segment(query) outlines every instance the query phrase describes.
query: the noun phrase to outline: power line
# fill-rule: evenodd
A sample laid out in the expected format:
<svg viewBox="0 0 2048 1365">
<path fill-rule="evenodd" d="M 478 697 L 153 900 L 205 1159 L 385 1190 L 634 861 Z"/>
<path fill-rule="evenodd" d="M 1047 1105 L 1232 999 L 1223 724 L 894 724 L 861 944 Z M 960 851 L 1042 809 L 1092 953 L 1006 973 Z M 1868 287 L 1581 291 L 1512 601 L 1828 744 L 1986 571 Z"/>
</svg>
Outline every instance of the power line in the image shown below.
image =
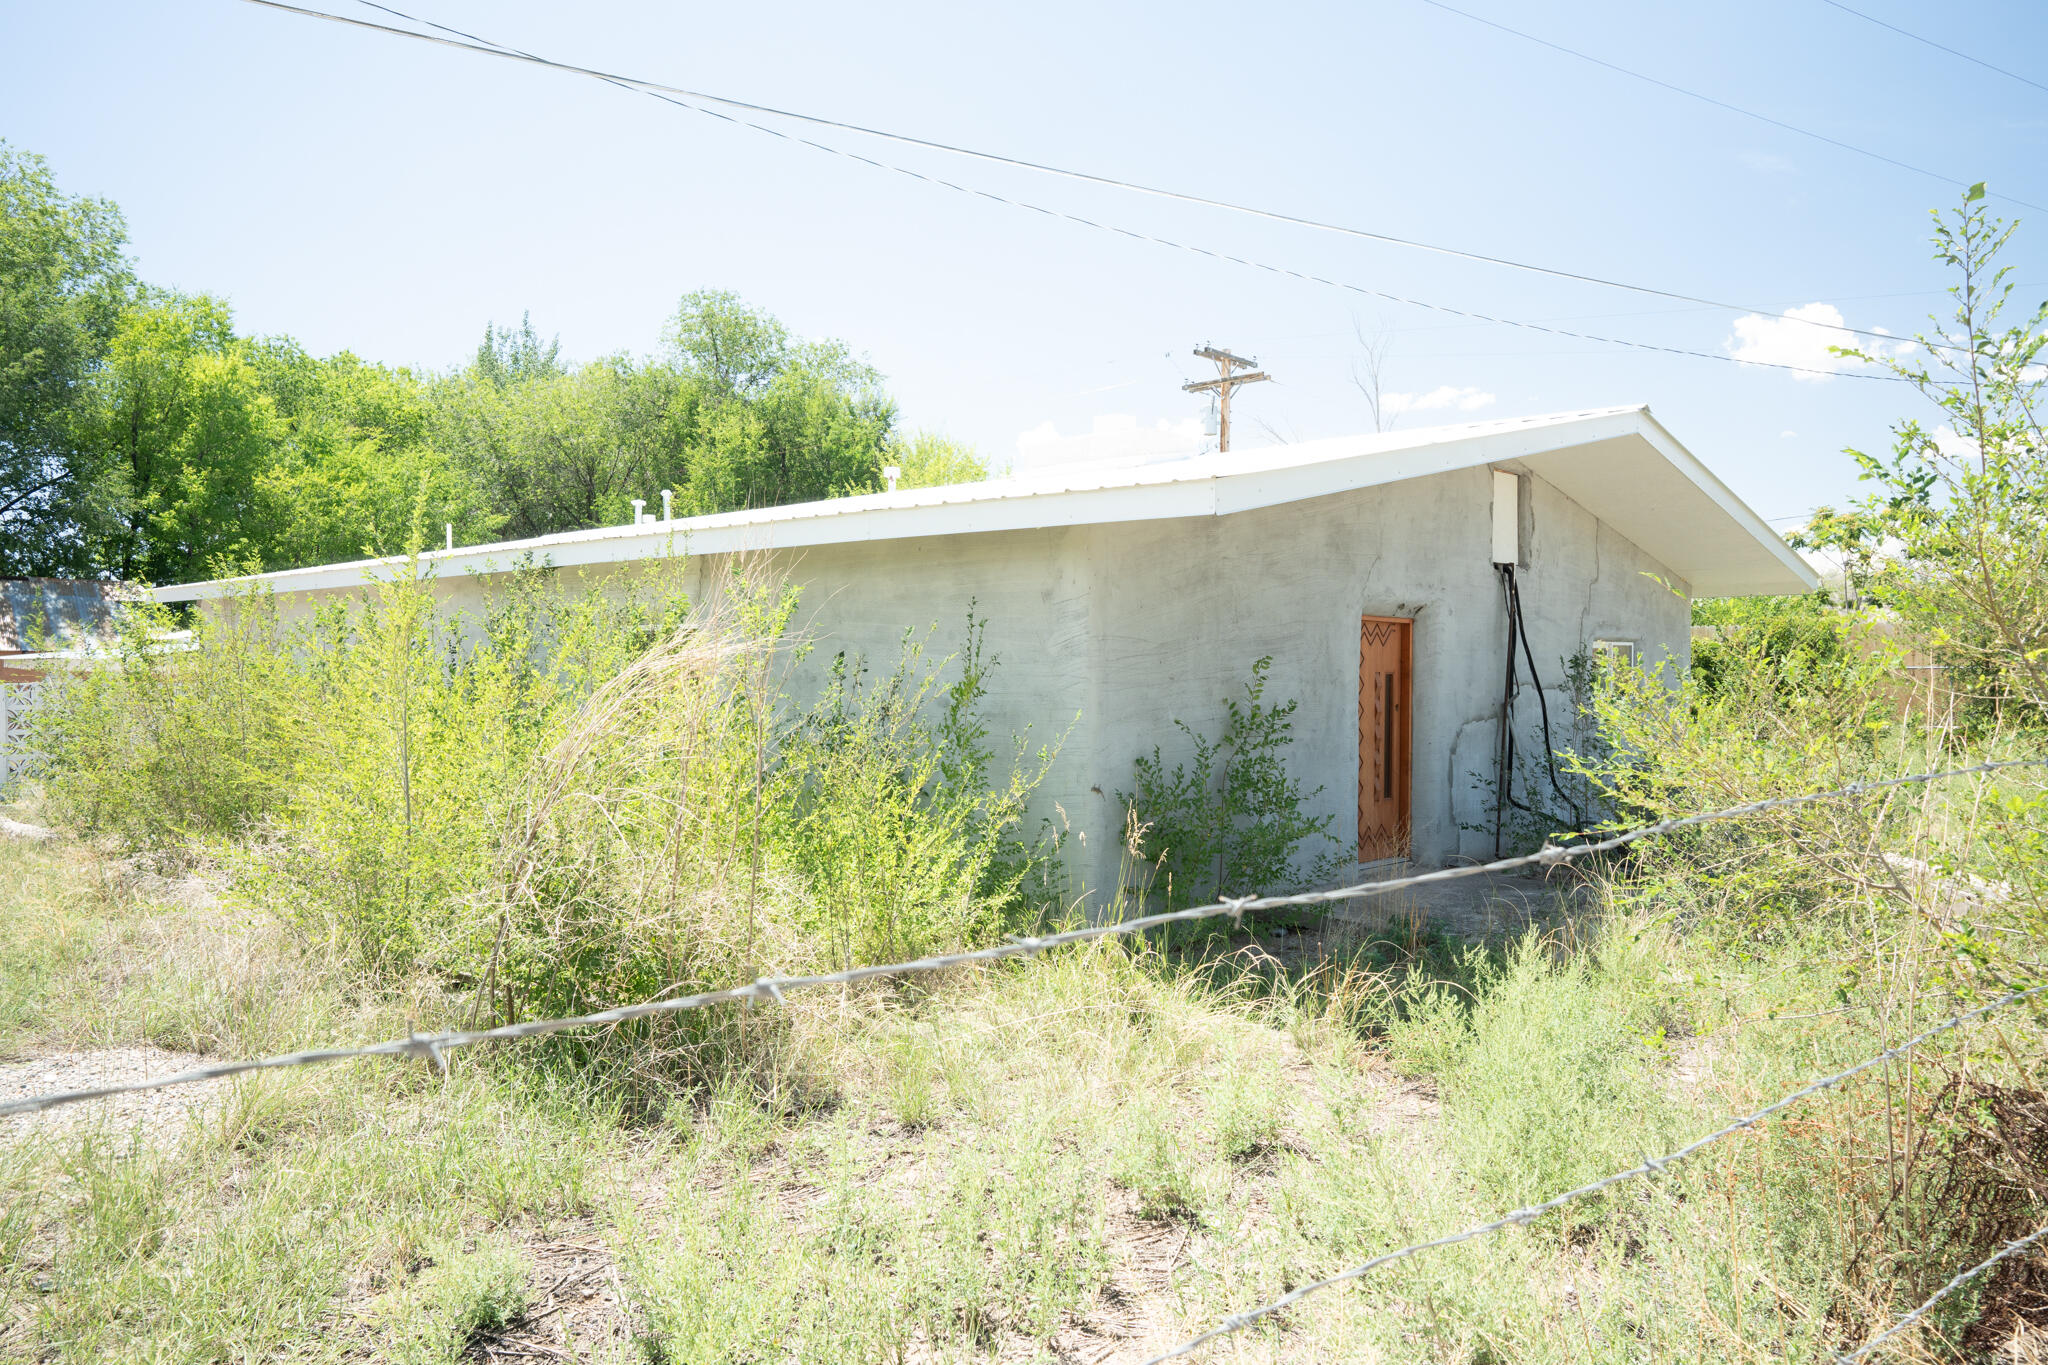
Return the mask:
<svg viewBox="0 0 2048 1365">
<path fill-rule="evenodd" d="M 1885 21 L 1837 0 L 1821 0 L 1826 4 L 1860 19 L 1978 66 L 2048 93 L 2048 85 L 1991 63 Z"/>
<path fill-rule="evenodd" d="M 1312 229 L 1573 281 L 1700 305 L 1705 308 L 1768 314 L 1770 310 L 1705 298 L 1423 241 L 1071 169 L 853 123 L 610 74 L 600 78 L 651 94 L 659 91 L 815 125 L 1072 180 Z M 561 65 L 525 51 L 370 0 L 357 0 L 365 6 L 506 53 L 551 66 Z M 1868 337 L 1890 339 L 1890 333 L 1843 327 L 1839 329 Z M 1832 325 L 1794 318 L 1798 322 L 1825 328 Z"/>
<path fill-rule="evenodd" d="M 1491 324 L 1511 326 L 1605 344 L 1819 375 L 1897 381 L 1899 376 L 1813 368 L 1577 332 L 1436 304 L 1265 263 L 1126 228 L 951 181 L 689 102 L 699 100 L 1050 174 L 1371 239 L 1726 310 L 1782 318 L 1771 311 L 1492 257 L 1124 182 L 727 98 L 549 59 L 366 0 L 361 2 L 409 22 L 426 24 L 467 42 L 271 0 L 244 0 L 265 8 L 585 76 L 755 131 L 961 193 L 1133 239 L 1397 303 Z M 1885 341 L 1899 340 L 1894 334 L 1790 317 L 1801 325 Z"/>
<path fill-rule="evenodd" d="M 1421 3 L 1602 68 L 1721 109 L 1787 131 L 1944 183 L 1967 189 L 1970 183 L 1785 121 L 1676 84 L 1457 7 L 1442 0 L 1421 0 Z M 2032 210 L 2048 212 L 2044 207 L 2002 193 L 1993 196 Z"/>
<path fill-rule="evenodd" d="M 1537 852 L 1406 876 L 1290 895 L 1225 897 L 1210 904 L 1038 936 L 1018 937 L 988 948 L 814 975 L 765 977 L 746 985 L 630 1005 L 584 1015 L 504 1025 L 492 1029 L 417 1035 L 359 1047 L 324 1049 L 196 1068 L 175 1074 L 83 1090 L 51 1093 L 0 1103 L 0 1117 L 37 1112 L 97 1098 L 208 1081 L 246 1073 L 373 1056 L 412 1056 L 445 1068 L 445 1051 L 488 1042 L 516 1040 L 673 1014 L 727 1003 L 783 1002 L 785 992 L 927 973 L 1039 953 L 1060 946 L 1146 932 L 1163 926 L 1227 917 L 1238 923 L 1249 910 L 1322 907 L 1341 901 L 1371 898 L 1414 887 L 1529 867 L 1549 867 L 1705 824 L 1921 784 L 2024 767 L 2048 766 L 2048 758 L 2021 758 L 1920 773 L 1793 796 L 1772 798 L 1666 820 L 1572 846 L 1548 845 Z"/>
</svg>

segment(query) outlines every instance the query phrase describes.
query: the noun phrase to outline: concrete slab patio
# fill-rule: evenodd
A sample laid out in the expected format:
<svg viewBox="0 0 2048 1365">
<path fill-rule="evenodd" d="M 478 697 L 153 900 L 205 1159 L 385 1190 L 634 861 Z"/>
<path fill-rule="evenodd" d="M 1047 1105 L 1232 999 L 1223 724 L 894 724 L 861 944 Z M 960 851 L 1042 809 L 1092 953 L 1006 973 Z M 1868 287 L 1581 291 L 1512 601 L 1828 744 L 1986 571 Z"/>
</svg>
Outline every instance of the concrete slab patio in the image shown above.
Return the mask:
<svg viewBox="0 0 2048 1365">
<path fill-rule="evenodd" d="M 1337 903 L 1328 912 L 1331 923 L 1369 931 L 1430 927 L 1459 938 L 1474 940 L 1518 934 L 1533 926 L 1551 925 L 1595 909 L 1597 901 L 1588 882 L 1570 872 L 1536 870 L 1529 873 L 1478 873 L 1451 880 L 1401 888 L 1385 895 Z M 1382 870 L 1388 880 L 1408 875 L 1416 869 L 1398 863 Z"/>
</svg>

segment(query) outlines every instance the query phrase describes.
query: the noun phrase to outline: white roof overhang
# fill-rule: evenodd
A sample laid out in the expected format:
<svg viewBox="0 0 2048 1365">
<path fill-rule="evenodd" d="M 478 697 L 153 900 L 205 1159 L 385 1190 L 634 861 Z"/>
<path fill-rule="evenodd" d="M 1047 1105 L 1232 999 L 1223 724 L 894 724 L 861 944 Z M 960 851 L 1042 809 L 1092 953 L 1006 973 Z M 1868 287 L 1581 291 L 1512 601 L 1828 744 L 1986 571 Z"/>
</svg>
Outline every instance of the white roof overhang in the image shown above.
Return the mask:
<svg viewBox="0 0 2048 1365">
<path fill-rule="evenodd" d="M 420 556 L 424 573 L 503 573 L 524 555 L 560 568 L 672 556 L 793 549 L 809 546 L 1132 521 L 1223 515 L 1479 466 L 1519 469 L 1543 478 L 1685 580 L 1696 597 L 1797 593 L 1818 586 L 1814 571 L 1641 406 L 1321 441 L 1135 466 L 1078 466 L 977 483 L 861 496 L 428 552 Z M 157 588 L 159 602 L 198 601 L 229 595 L 241 584 L 290 594 L 358 586 L 389 575 L 407 560 L 389 557 Z"/>
</svg>

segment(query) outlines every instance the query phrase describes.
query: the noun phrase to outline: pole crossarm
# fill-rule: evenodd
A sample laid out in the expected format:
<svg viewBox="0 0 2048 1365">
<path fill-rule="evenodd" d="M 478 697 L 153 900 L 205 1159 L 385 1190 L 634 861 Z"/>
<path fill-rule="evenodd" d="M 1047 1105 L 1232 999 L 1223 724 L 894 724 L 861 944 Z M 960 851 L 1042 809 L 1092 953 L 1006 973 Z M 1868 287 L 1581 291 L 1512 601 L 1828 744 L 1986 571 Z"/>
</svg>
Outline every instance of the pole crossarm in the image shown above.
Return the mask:
<svg viewBox="0 0 2048 1365">
<path fill-rule="evenodd" d="M 1233 392 L 1238 385 L 1272 380 L 1272 376 L 1256 369 L 1257 361 L 1239 356 L 1227 350 L 1206 344 L 1193 349 L 1196 356 L 1213 361 L 1218 368 L 1218 378 L 1184 383 L 1183 390 L 1190 392 L 1213 392 L 1217 398 L 1217 448 L 1220 453 L 1230 449 L 1230 411 Z"/>
<path fill-rule="evenodd" d="M 1234 375 L 1224 378 L 1188 382 L 1182 386 L 1185 391 L 1194 392 L 1227 389 L 1236 385 L 1270 380 L 1271 376 L 1260 370 L 1249 374 Z"/>
</svg>

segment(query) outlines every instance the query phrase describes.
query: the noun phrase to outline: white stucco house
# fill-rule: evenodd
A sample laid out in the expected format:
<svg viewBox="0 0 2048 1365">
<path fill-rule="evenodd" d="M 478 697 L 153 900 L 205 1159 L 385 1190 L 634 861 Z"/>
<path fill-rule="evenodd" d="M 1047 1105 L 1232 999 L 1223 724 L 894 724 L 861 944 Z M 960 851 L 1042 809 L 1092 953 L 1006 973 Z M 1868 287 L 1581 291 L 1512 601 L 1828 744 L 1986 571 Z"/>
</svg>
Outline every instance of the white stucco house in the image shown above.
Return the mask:
<svg viewBox="0 0 2048 1365">
<path fill-rule="evenodd" d="M 987 715 L 993 731 L 1067 737 L 1040 797 L 1070 822 L 1069 871 L 1096 899 L 1115 888 L 1123 817 L 1114 793 L 1132 786 L 1134 761 L 1158 744 L 1173 760 L 1178 719 L 1214 736 L 1256 658 L 1272 656 L 1269 696 L 1299 699 L 1291 761 L 1362 861 L 1400 855 L 1428 865 L 1491 851 L 1488 801 L 1472 779 L 1494 765 L 1505 662 L 1503 563 L 1514 565 L 1531 651 L 1551 687 L 1558 659 L 1595 648 L 1654 667 L 1687 663 L 1691 598 L 1811 591 L 1817 579 L 1804 562 L 1642 406 L 1353 437 L 1131 465 L 1072 467 L 1004 479 L 594 530 L 437 552 L 426 557 L 439 593 L 470 607 L 524 554 L 571 573 L 614 572 L 661 557 L 687 555 L 693 588 L 709 581 L 719 556 L 765 553 L 804 590 L 801 623 L 821 647 L 892 662 L 905 627 L 959 630 L 972 599 L 997 657 Z M 356 591 L 401 560 L 327 565 L 260 576 L 286 607 Z M 215 601 L 233 590 L 228 582 L 157 588 L 162 602 Z"/>
</svg>

